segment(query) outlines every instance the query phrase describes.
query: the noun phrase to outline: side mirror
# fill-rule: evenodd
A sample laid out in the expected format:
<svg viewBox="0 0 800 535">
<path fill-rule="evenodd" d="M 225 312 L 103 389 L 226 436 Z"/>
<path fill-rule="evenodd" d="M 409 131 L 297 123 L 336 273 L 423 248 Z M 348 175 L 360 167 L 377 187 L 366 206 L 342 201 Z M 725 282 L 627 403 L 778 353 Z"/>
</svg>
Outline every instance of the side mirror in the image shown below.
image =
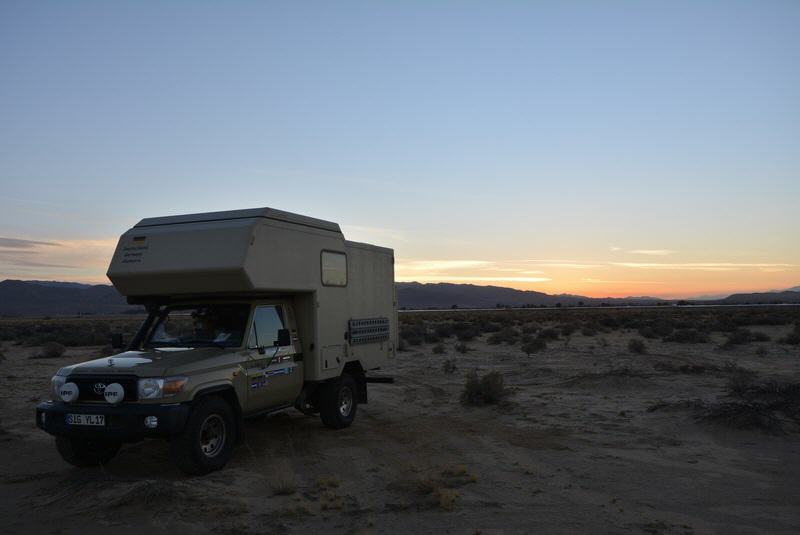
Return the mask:
<svg viewBox="0 0 800 535">
<path fill-rule="evenodd" d="M 291 345 L 291 335 L 289 329 L 279 329 L 278 334 L 277 345 L 281 347 L 287 346 Z"/>
<path fill-rule="evenodd" d="M 124 349 L 124 342 L 122 333 L 113 333 L 110 338 L 111 338 L 111 345 L 113 349 Z"/>
</svg>

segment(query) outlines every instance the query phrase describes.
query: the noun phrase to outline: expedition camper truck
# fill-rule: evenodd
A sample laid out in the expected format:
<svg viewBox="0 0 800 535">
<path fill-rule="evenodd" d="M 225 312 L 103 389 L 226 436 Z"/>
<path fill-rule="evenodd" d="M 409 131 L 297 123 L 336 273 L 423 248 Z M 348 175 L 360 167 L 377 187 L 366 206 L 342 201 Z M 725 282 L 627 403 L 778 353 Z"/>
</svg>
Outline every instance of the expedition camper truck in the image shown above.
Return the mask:
<svg viewBox="0 0 800 535">
<path fill-rule="evenodd" d="M 105 463 L 115 455 L 121 444 L 156 436 L 169 438 L 176 463 L 187 473 L 198 474 L 222 468 L 231 455 L 234 443 L 243 439 L 243 418 L 294 406 L 306 414 L 319 413 L 325 426 L 336 429 L 351 425 L 359 403 L 367 403 L 367 382 L 379 382 L 383 378 L 366 376 L 395 357 L 397 324 L 393 250 L 345 240 L 338 224 L 268 208 L 255 209 L 143 219 L 121 236 L 106 275 L 131 304 L 143 304 L 149 314 L 122 353 L 62 368 L 52 379 L 53 400 L 36 406 L 36 425 L 55 436 L 58 450 L 65 460 L 77 466 Z M 123 350 L 121 335 L 114 335 L 114 346 Z"/>
</svg>

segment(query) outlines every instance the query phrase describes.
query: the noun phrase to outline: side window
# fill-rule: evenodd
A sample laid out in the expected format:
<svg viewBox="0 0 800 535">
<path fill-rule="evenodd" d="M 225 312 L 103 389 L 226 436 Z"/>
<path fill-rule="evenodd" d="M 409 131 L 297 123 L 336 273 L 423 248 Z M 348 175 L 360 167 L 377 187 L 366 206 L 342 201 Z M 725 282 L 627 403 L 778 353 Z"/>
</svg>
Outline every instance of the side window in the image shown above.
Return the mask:
<svg viewBox="0 0 800 535">
<path fill-rule="evenodd" d="M 248 343 L 248 348 L 255 348 L 260 346 L 267 347 L 273 347 L 278 345 L 278 331 L 284 328 L 284 320 L 282 307 L 277 306 L 258 306 L 254 314 L 253 322 Z"/>
<path fill-rule="evenodd" d="M 344 253 L 329 251 L 321 251 L 321 274 L 322 284 L 328 286 L 339 286 L 343 287 L 347 285 L 347 259 Z"/>
</svg>

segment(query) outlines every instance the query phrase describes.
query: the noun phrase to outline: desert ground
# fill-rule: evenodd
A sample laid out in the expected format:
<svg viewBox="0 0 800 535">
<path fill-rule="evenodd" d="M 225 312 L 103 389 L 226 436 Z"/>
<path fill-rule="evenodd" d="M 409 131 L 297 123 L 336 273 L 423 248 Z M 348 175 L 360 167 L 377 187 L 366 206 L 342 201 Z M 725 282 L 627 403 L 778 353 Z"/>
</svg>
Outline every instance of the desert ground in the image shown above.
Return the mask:
<svg viewBox="0 0 800 535">
<path fill-rule="evenodd" d="M 382 375 L 395 377 L 395 384 L 370 384 L 370 403 L 359 407 L 355 425 L 342 431 L 326 430 L 318 419 L 291 410 L 247 422 L 247 439 L 224 470 L 201 477 L 186 477 L 171 464 L 166 441 L 146 441 L 125 446 L 112 462 L 100 468 L 76 469 L 61 461 L 52 437 L 34 427 L 34 404 L 49 397 L 49 379 L 59 367 L 109 352 L 92 336 L 84 347 L 76 333 L 97 328 L 99 319 L 0 320 L 0 405 L 0 531 L 7 533 L 453 533 L 457 534 L 568 533 L 800 533 L 800 381 L 799 308 L 775 307 L 766 309 L 667 311 L 556 310 L 402 313 L 402 350 Z M 65 354 L 43 358 L 43 343 L 54 336 L 70 337 Z"/>
</svg>

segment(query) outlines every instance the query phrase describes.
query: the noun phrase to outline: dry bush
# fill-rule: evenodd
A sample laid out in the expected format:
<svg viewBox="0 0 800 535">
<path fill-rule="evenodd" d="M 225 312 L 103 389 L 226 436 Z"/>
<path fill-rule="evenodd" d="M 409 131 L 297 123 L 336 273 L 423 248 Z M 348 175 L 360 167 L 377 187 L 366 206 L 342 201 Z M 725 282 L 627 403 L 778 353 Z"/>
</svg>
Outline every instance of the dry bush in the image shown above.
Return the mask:
<svg viewBox="0 0 800 535">
<path fill-rule="evenodd" d="M 441 487 L 437 487 L 431 494 L 434 501 L 440 508 L 446 511 L 451 511 L 455 509 L 460 499 L 460 494 L 454 490 Z"/>
<path fill-rule="evenodd" d="M 468 405 L 472 405 L 495 404 L 502 400 L 507 394 L 504 384 L 503 377 L 496 371 L 488 373 L 482 377 L 478 376 L 477 372 L 473 370 L 467 374 L 465 385 L 460 398 L 461 402 Z"/>
<path fill-rule="evenodd" d="M 537 335 L 538 339 L 549 340 L 557 340 L 559 337 L 559 333 L 556 329 L 552 328 L 545 328 L 540 331 Z"/>
<path fill-rule="evenodd" d="M 432 349 L 433 353 L 436 354 L 445 354 L 446 352 L 445 346 L 441 344 L 436 344 Z"/>
<path fill-rule="evenodd" d="M 769 337 L 763 333 L 751 331 L 745 328 L 737 328 L 736 330 L 730 333 L 727 339 L 723 344 L 722 347 L 726 349 L 731 348 L 737 345 L 743 345 L 758 341 L 769 341 Z"/>
<path fill-rule="evenodd" d="M 456 370 L 456 362 L 454 358 L 452 359 L 446 359 L 443 363 L 442 367 L 443 373 L 448 374 L 453 374 Z"/>
<path fill-rule="evenodd" d="M 325 491 L 320 497 L 320 507 L 323 511 L 328 510 L 342 510 L 345 506 L 345 502 L 343 497 L 338 495 L 332 491 Z"/>
<path fill-rule="evenodd" d="M 534 353 L 545 351 L 547 348 L 547 344 L 545 340 L 541 338 L 535 338 L 522 345 L 521 350 L 528 356 Z"/>
<path fill-rule="evenodd" d="M 647 353 L 647 348 L 643 339 L 631 339 L 628 343 L 628 348 L 629 352 L 637 354 L 643 354 Z"/>
<path fill-rule="evenodd" d="M 471 348 L 465 343 L 461 342 L 461 343 L 456 344 L 455 348 L 459 353 L 464 354 L 471 350 Z"/>
<path fill-rule="evenodd" d="M 339 479 L 333 476 L 323 476 L 318 478 L 316 484 L 318 488 L 323 489 L 329 489 L 338 488 L 341 483 Z"/>
<path fill-rule="evenodd" d="M 294 494 L 297 490 L 298 485 L 297 476 L 289 459 L 275 459 L 267 463 L 267 479 L 269 486 L 275 495 L 289 495 Z"/>
<path fill-rule="evenodd" d="M 665 342 L 688 343 L 705 343 L 709 341 L 709 335 L 694 328 L 683 328 L 674 331 L 671 335 L 663 338 Z"/>
<path fill-rule="evenodd" d="M 34 358 L 57 358 L 62 357 L 66 350 L 65 346 L 57 342 L 48 342 L 42 347 L 41 352 Z"/>
<path fill-rule="evenodd" d="M 800 344 L 800 323 L 795 325 L 793 331 L 784 337 L 779 340 L 779 343 L 783 344 L 796 345 Z"/>
</svg>

